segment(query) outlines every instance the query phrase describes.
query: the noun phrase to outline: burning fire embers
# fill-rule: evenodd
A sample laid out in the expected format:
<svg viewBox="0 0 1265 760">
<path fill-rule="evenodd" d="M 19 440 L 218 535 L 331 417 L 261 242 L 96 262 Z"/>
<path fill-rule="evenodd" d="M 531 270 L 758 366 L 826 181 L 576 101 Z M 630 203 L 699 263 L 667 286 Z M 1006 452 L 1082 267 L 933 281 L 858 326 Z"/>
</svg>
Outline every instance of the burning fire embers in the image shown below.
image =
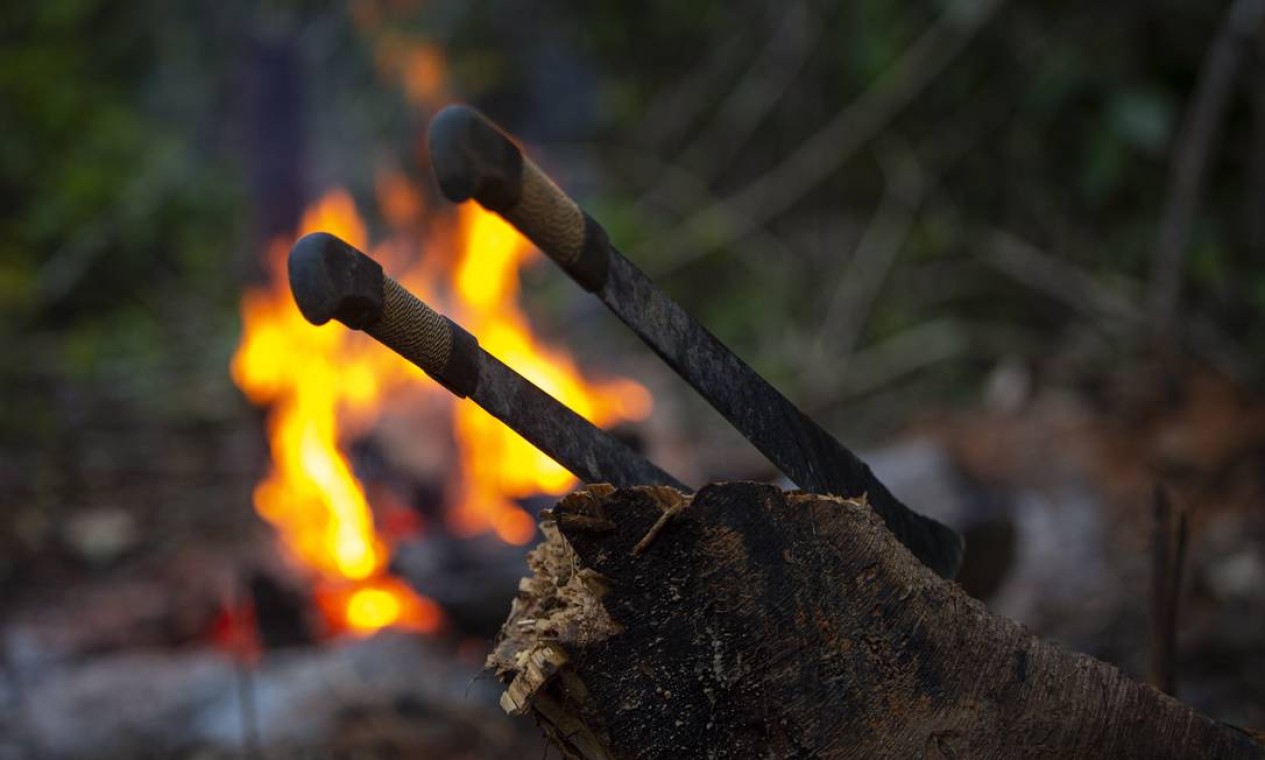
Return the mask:
<svg viewBox="0 0 1265 760">
<path fill-rule="evenodd" d="M 445 418 L 452 429 L 456 468 L 442 487 L 446 496 L 441 520 L 399 519 L 400 506 L 372 504 L 347 452 L 357 439 L 368 434 L 394 401 L 416 394 L 447 394 L 415 369 L 368 338 L 336 326 L 313 328 L 298 311 L 287 286 L 284 258 L 294 240 L 277 240 L 268 250 L 269 286 L 248 291 L 242 303 L 243 337 L 232 364 L 233 378 L 252 402 L 267 407 L 272 470 L 254 491 L 256 511 L 275 527 L 288 556 L 312 577 L 315 597 L 328 633 L 364 634 L 389 626 L 430 633 L 442 628 L 445 618 L 441 607 L 387 572 L 392 541 L 413 530 L 448 531 L 461 536 L 490 532 L 508 544 L 525 545 L 535 534 L 535 520 L 515 502 L 536 494 L 563 494 L 576 483 L 572 474 L 470 403 L 452 403 Z M 503 219 L 470 205 L 453 215 L 429 220 L 432 234 L 423 242 L 401 233 L 370 249 L 366 227 L 348 193 L 335 189 L 310 207 L 294 237 L 318 230 L 330 232 L 387 263 L 409 289 L 440 305 L 478 334 L 483 346 L 586 419 L 603 426 L 644 417 L 650 410 L 650 394 L 628 379 L 596 384 L 585 380 L 565 353 L 545 346 L 535 338 L 518 306 L 518 273 L 535 252 Z M 380 216 L 397 224 L 420 213 L 422 195 L 400 174 L 390 174 L 379 183 Z"/>
</svg>

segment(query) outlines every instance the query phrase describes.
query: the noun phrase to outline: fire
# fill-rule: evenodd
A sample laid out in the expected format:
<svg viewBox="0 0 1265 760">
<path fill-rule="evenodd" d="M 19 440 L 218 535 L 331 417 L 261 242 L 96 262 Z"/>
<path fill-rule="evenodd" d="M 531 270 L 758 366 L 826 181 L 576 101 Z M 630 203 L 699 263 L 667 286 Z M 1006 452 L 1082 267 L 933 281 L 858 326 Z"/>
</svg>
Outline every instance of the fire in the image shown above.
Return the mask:
<svg viewBox="0 0 1265 760">
<path fill-rule="evenodd" d="M 627 380 L 594 387 L 586 384 L 567 355 L 538 344 L 518 307 L 518 269 L 539 254 L 504 220 L 470 203 L 462 208 L 461 219 L 466 253 L 458 263 L 454 279 L 463 324 L 479 338 L 481 346 L 588 420 L 603 426 L 625 419 L 641 419 L 650 411 L 651 400 L 644 388 Z M 473 477 L 464 479 L 461 499 L 454 515 L 459 528 L 476 529 L 487 523 L 507 543 L 525 544 L 534 534 L 534 523 L 509 500 L 537 493 L 562 494 L 571 488 L 575 480 L 565 469 L 475 406 L 465 404 L 457 406 L 455 424 L 459 441 L 479 442 L 473 447 L 463 447 L 463 466 Z"/>
<path fill-rule="evenodd" d="M 343 620 L 345 630 L 355 635 L 365 635 L 388 626 L 426 632 L 436 631 L 443 619 L 442 610 L 434 601 L 417 594 L 400 580 L 386 575 L 352 589 L 335 586 L 318 589 L 316 597 L 318 605 L 327 619 Z"/>
<path fill-rule="evenodd" d="M 434 44 L 424 39 L 409 37 L 397 34 L 387 34 L 376 46 L 378 68 L 389 77 L 398 80 L 407 99 L 412 102 L 433 105 L 446 99 L 447 89 L 447 75 L 443 52 Z"/>
<path fill-rule="evenodd" d="M 333 360 L 343 354 L 344 337 L 331 330 L 312 330 L 293 305 L 282 301 L 275 283 L 285 284 L 284 264 L 287 245 L 274 243 L 270 255 L 274 289 L 248 291 L 243 302 L 244 336 L 231 368 L 235 380 L 253 402 L 272 407 L 268 434 L 276 468 L 255 490 L 255 504 L 260 514 L 280 528 L 298 558 L 321 573 L 359 581 L 371 577 L 382 567 L 386 553 L 374 537 L 370 508 L 338 446 L 338 411 L 342 405 L 363 405 L 377 394 L 372 368 L 366 364 L 363 349 L 353 353 L 354 360 L 343 366 Z M 333 228 L 350 242 L 365 245 L 365 232 L 349 196 L 337 192 L 322 200 L 304 218 L 302 229 Z M 320 358 L 298 365 L 302 357 Z"/>
<path fill-rule="evenodd" d="M 243 336 L 231 367 L 232 377 L 252 402 L 269 408 L 268 437 L 274 467 L 253 493 L 257 512 L 276 528 L 289 556 L 315 576 L 317 603 L 333 630 L 360 635 L 391 625 L 429 633 L 440 628 L 444 618 L 440 607 L 385 573 L 390 547 L 342 447 L 371 430 L 388 397 L 404 392 L 446 394 L 414 367 L 366 337 L 335 323 L 316 328 L 303 320 L 289 292 L 284 263 L 292 240 L 279 240 L 268 251 L 271 285 L 246 292 L 242 302 Z M 444 310 L 479 338 L 481 346 L 599 426 L 646 416 L 652 403 L 644 388 L 626 379 L 599 384 L 586 382 L 567 354 L 539 343 L 518 306 L 518 271 L 539 254 L 503 220 L 470 204 L 451 219 L 432 220 L 437 247 L 455 246 L 455 256 L 425 255 L 403 272 L 396 269 L 412 245 L 403 235 L 371 250 L 390 272 L 427 301 Z M 467 400 L 453 404 L 452 416 L 460 470 L 450 485 L 453 498 L 445 527 L 463 535 L 493 530 L 505 542 L 523 544 L 535 534 L 534 521 L 514 500 L 534 494 L 561 494 L 575 486 L 571 474 Z M 370 250 L 366 228 L 348 192 L 333 190 L 308 209 L 294 238 L 319 229 L 336 235 L 363 250 Z M 380 215 L 395 229 L 416 223 L 424 212 L 421 196 L 402 173 L 380 173 L 378 183 Z"/>
<path fill-rule="evenodd" d="M 457 470 L 448 486 L 449 499 L 442 528 L 464 535 L 491 531 L 508 543 L 525 544 L 535 535 L 535 522 L 515 501 L 534 494 L 562 495 L 576 484 L 572 475 L 469 401 L 456 401 L 415 367 L 363 335 L 334 324 L 314 328 L 301 317 L 289 291 L 284 261 L 295 239 L 314 230 L 332 233 L 373 256 L 403 285 L 474 333 L 482 347 L 598 426 L 643 418 L 651 409 L 647 391 L 633 381 L 586 382 L 566 353 L 537 341 L 519 307 L 519 270 L 540 255 L 508 223 L 470 203 L 454 214 L 432 214 L 419 187 L 398 167 L 385 167 L 375 174 L 377 213 L 392 235 L 374 247 L 351 195 L 337 188 L 308 208 L 293 239 L 276 241 L 268 251 L 270 286 L 248 291 L 242 301 L 243 335 L 230 371 L 250 401 L 267 408 L 272 470 L 254 492 L 256 511 L 276 528 L 288 556 L 315 576 L 315 601 L 334 631 L 362 635 L 390 625 L 425 632 L 439 630 L 444 620 L 441 607 L 386 573 L 391 541 L 421 521 L 376 492 L 377 519 L 364 487 L 357 481 L 343 447 L 372 430 L 389 399 L 405 393 L 432 394 L 450 405 Z M 352 0 L 351 11 L 358 28 L 373 40 L 378 68 L 412 104 L 431 112 L 450 98 L 444 51 L 430 40 L 398 32 L 388 21 L 398 8 L 372 0 Z"/>
<path fill-rule="evenodd" d="M 347 431 L 340 429 L 341 418 L 376 405 L 389 378 L 379 371 L 385 357 L 365 340 L 334 328 L 316 329 L 305 321 L 288 295 L 285 261 L 290 241 L 277 241 L 271 246 L 268 260 L 272 283 L 270 288 L 248 290 L 242 301 L 243 337 L 231 366 L 232 378 L 254 403 L 269 407 L 268 438 L 273 460 L 272 472 L 254 489 L 256 511 L 276 527 L 291 557 L 318 575 L 318 597 L 326 586 L 350 589 L 343 612 L 332 614 L 328 605 L 321 605 L 336 630 L 356 630 L 352 604 L 358 584 L 368 584 L 383 573 L 388 551 L 376 534 L 372 510 L 340 447 Z M 348 193 L 335 190 L 306 212 L 298 234 L 325 229 L 362 248 L 367 242 L 367 234 Z M 443 618 L 432 609 L 430 615 L 418 615 L 411 621 L 417 630 L 436 631 Z"/>
</svg>

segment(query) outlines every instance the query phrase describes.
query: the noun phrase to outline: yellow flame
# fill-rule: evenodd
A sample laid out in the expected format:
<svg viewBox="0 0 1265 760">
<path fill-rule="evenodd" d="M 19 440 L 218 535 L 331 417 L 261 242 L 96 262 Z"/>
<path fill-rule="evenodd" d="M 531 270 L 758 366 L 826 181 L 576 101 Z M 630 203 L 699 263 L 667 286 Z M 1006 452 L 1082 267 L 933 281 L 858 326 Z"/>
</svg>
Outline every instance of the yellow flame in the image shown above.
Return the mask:
<svg viewBox="0 0 1265 760">
<path fill-rule="evenodd" d="M 232 377 L 254 403 L 269 406 L 268 437 L 274 468 L 253 492 L 257 511 L 277 528 L 292 558 L 317 572 L 322 582 L 366 581 L 383 572 L 387 551 L 376 535 L 372 511 L 341 450 L 340 423 L 347 412 L 378 402 L 385 382 L 398 377 L 384 351 L 335 324 L 315 328 L 304 320 L 289 295 L 283 266 L 289 246 L 284 240 L 271 246 L 269 262 L 273 280 L 270 288 L 248 290 L 242 302 L 243 337 L 231 365 Z M 299 233 L 324 229 L 362 248 L 368 238 L 350 195 L 340 190 L 327 194 L 304 215 Z"/>
<path fill-rule="evenodd" d="M 327 616 L 341 619 L 341 629 L 354 635 L 363 636 L 386 627 L 395 627 L 422 633 L 435 633 L 442 627 L 444 619 L 442 611 L 434 601 L 418 595 L 398 579 L 384 576 L 350 587 L 328 587 L 318 592 L 317 601 Z"/>
<path fill-rule="evenodd" d="M 340 446 L 373 428 L 387 397 L 404 390 L 451 398 L 413 366 L 362 335 L 335 323 L 315 328 L 302 319 L 289 293 L 285 261 L 293 240 L 279 240 L 268 251 L 271 285 L 246 291 L 242 301 L 243 337 L 230 367 L 233 378 L 252 402 L 269 408 L 268 439 L 274 465 L 253 496 L 258 513 L 274 525 L 290 556 L 317 576 L 315 600 L 335 630 L 363 634 L 390 625 L 431 633 L 444 624 L 440 606 L 384 573 L 389 548 L 377 532 L 369 502 Z M 504 221 L 470 203 L 453 217 L 428 217 L 424 193 L 398 168 L 383 168 L 375 178 L 378 214 L 395 236 L 370 250 L 368 232 L 349 193 L 340 189 L 329 192 L 306 212 L 295 237 L 314 231 L 330 232 L 371 255 L 416 296 L 451 314 L 478 338 L 482 346 L 590 421 L 602 425 L 646 416 L 652 403 L 645 389 L 629 380 L 587 384 L 566 354 L 538 343 L 518 305 L 518 270 L 533 257 L 533 249 Z M 514 502 L 533 493 L 561 494 L 575 485 L 571 474 L 467 400 L 453 404 L 452 417 L 459 466 L 452 483 L 447 526 L 462 533 L 493 531 L 507 542 L 526 543 L 536 533 L 533 519 Z M 411 1 L 351 0 L 350 12 L 359 30 L 373 37 L 378 70 L 396 82 L 410 103 L 432 112 L 450 98 L 445 54 L 435 43 L 400 31 L 386 22 L 410 9 Z M 416 233 L 426 232 L 425 255 L 417 257 Z"/>
<path fill-rule="evenodd" d="M 361 589 L 353 595 L 347 607 L 348 619 L 352 626 L 359 630 L 375 630 L 391 624 L 399 615 L 401 606 L 394 596 L 380 589 Z"/>
<path fill-rule="evenodd" d="M 437 631 L 443 620 L 439 606 L 384 574 L 389 550 L 375 530 L 373 511 L 340 446 L 373 426 L 387 396 L 408 387 L 419 393 L 441 393 L 430 380 L 419 381 L 420 371 L 366 337 L 335 323 L 315 328 L 302 318 L 289 292 L 284 263 L 291 241 L 280 241 L 270 249 L 271 287 L 249 290 L 242 299 L 243 338 L 231 366 L 233 378 L 253 402 L 269 407 L 268 437 L 274 468 L 255 490 L 256 511 L 275 526 L 291 557 L 318 575 L 317 599 L 335 629 L 362 634 L 391 624 L 421 631 Z M 479 339 L 482 346 L 581 415 L 600 425 L 644 417 L 652 403 L 644 388 L 626 379 L 600 384 L 587 383 L 566 354 L 537 342 L 519 306 L 518 271 L 536 252 L 502 219 L 470 203 L 458 213 L 454 230 L 432 224 L 432 241 L 440 247 L 456 246 L 456 256 L 426 255 L 402 272 L 398 278 L 423 299 L 443 309 L 439 295 L 450 290 L 450 312 Z M 506 542 L 525 544 L 535 533 L 534 521 L 514 500 L 534 494 L 562 494 L 575 485 L 571 474 L 472 403 L 464 400 L 453 407 L 453 426 L 461 465 L 452 485 L 455 502 L 448 513 L 449 527 L 462 533 L 493 531 Z M 367 251 L 367 231 L 348 192 L 334 189 L 305 213 L 298 235 L 325 230 Z M 412 224 L 421 212 L 420 195 L 400 172 L 379 181 L 379 204 L 393 225 Z M 372 250 L 391 272 L 408 256 L 409 243 L 395 239 Z"/>
<path fill-rule="evenodd" d="M 582 416 L 600 426 L 623 420 L 644 418 L 652 403 L 644 387 L 628 381 L 592 385 L 585 382 L 567 354 L 543 346 L 535 339 L 518 305 L 519 291 L 518 270 L 538 253 L 510 224 L 472 203 L 462 207 L 459 220 L 465 237 L 454 280 L 461 321 L 479 338 L 482 347 Z M 511 500 L 539 493 L 561 494 L 574 487 L 575 479 L 567 470 L 490 416 L 466 403 L 456 408 L 455 426 L 466 473 L 454 519 L 458 527 L 468 529 L 492 528 L 506 542 L 523 544 L 534 535 L 534 525 Z"/>
</svg>

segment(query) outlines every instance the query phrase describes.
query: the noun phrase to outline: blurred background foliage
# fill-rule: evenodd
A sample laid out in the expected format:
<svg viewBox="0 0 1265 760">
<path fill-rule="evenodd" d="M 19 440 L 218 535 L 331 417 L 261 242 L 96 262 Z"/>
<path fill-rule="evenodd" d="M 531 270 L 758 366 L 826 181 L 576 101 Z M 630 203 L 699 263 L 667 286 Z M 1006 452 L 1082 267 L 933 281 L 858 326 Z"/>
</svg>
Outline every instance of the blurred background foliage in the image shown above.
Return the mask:
<svg viewBox="0 0 1265 760">
<path fill-rule="evenodd" d="M 225 252 L 240 248 L 241 190 L 237 171 L 212 144 L 220 82 L 206 69 L 209 42 L 198 37 L 195 18 L 168 25 L 175 15 L 163 4 L 59 0 L 48 3 L 14 3 L 2 10 L 5 42 L 0 60 L 0 102 L 6 127 L 0 146 L 0 192 L 4 196 L 0 250 L 0 306 L 5 346 L 1 379 L 7 398 L 22 398 L 25 403 L 6 406 L 5 427 L 18 426 L 22 435 L 48 436 L 48 398 L 59 381 L 84 382 L 140 403 L 162 404 L 174 389 L 165 373 L 171 363 L 192 362 L 188 370 L 221 374 L 230 333 L 229 309 L 236 286 L 233 267 L 224 267 Z M 185 337 L 178 332 L 196 322 L 206 353 L 172 349 Z"/>
<path fill-rule="evenodd" d="M 1186 351 L 1255 387 L 1265 332 L 1256 316 L 1265 305 L 1262 223 L 1265 125 L 1260 35 L 1251 28 L 1231 45 L 1240 59 L 1207 150 L 1209 158 L 1180 263 L 1183 297 L 1178 315 L 1152 314 L 1160 237 L 1186 112 L 1230 10 L 1229 5 L 970 2 L 733 3 L 653 4 L 474 2 L 456 8 L 434 3 L 402 16 L 449 54 L 457 91 L 474 100 L 533 145 L 593 208 L 623 248 L 745 356 L 816 412 L 853 420 L 856 401 L 905 389 L 900 402 L 933 405 L 970 399 L 991 367 L 1005 358 L 1020 359 L 1047 375 L 1079 380 L 1119 368 L 1121 356 L 1150 355 L 1155 332 L 1168 333 Z"/>
<path fill-rule="evenodd" d="M 1265 358 L 1265 0 L 1089 2 L 1085 0 L 729 0 L 614 2 L 599 0 L 22 0 L 0 4 L 0 604 L 0 621 L 26 601 L 36 610 L 73 584 L 145 577 L 147 560 L 172 559 L 171 597 L 193 600 L 188 579 L 235 571 L 261 525 L 250 498 L 268 464 L 262 417 L 233 386 L 228 373 L 244 289 L 266 277 L 265 252 L 274 238 L 291 236 L 305 207 L 337 185 L 353 193 L 376 241 L 391 228 L 374 199 L 385 169 L 403 172 L 424 191 L 427 214 L 451 213 L 429 175 L 423 134 L 435 107 L 453 99 L 473 103 L 520 138 L 532 156 L 606 226 L 617 245 L 723 340 L 848 445 L 870 454 L 896 431 L 934 440 L 951 468 L 923 503 L 962 501 L 970 519 L 1016 518 L 1022 561 L 1005 614 L 1137 674 L 1141 668 L 1151 489 L 1162 482 L 1195 508 L 1182 634 L 1186 698 L 1219 718 L 1260 726 L 1264 555 L 1260 554 Z M 767 465 L 589 296 L 549 265 L 524 272 L 525 309 L 547 341 L 572 349 L 585 372 L 615 371 L 648 383 L 672 430 L 645 424 L 644 434 L 707 479 L 770 477 Z M 0 669 L 9 669 L 21 640 L 0 632 Z M 985 542 L 975 556 L 1002 566 L 1014 558 Z"/>
<path fill-rule="evenodd" d="M 242 406 L 224 370 L 238 331 L 236 307 L 243 284 L 260 275 L 259 252 L 269 237 L 291 228 L 302 205 L 336 182 L 369 200 L 376 168 L 389 158 L 427 182 L 420 133 L 429 115 L 409 106 L 380 58 L 384 37 L 427 39 L 441 48 L 452 97 L 476 103 L 514 132 L 605 223 L 620 246 L 736 350 L 852 441 L 900 426 L 912 410 L 970 403 L 998 363 L 1019 361 L 1050 382 L 1082 383 L 1151 354 L 1156 331 L 1255 390 L 1265 338 L 1259 314 L 1265 306 L 1265 51 L 1256 30 L 1233 39 L 1240 57 L 1180 264 L 1183 297 L 1175 320 L 1147 319 L 1157 243 L 1185 114 L 1213 43 L 1227 26 L 1227 3 L 952 0 L 639 3 L 489 0 L 309 2 L 48 0 L 5 4 L 0 13 L 0 194 L 0 380 L 5 498 L 29 506 L 64 501 L 90 429 L 141 427 L 219 435 L 242 420 Z M 533 312 L 554 329 L 594 309 L 554 272 L 533 273 Z M 100 487 L 86 467 L 80 488 Z M 590 328 L 566 326 L 584 344 Z"/>
</svg>

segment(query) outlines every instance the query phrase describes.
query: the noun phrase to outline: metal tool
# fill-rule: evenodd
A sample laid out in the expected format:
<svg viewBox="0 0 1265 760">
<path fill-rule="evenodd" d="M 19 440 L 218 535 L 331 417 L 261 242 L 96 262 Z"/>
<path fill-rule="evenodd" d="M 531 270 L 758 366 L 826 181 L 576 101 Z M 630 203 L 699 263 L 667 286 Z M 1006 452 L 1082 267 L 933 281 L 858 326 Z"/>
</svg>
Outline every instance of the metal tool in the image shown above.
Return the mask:
<svg viewBox="0 0 1265 760">
<path fill-rule="evenodd" d="M 864 496 L 895 536 L 923 562 L 944 577 L 953 577 L 960 564 L 964 548 L 961 536 L 946 526 L 909 509 L 891 494 L 862 461 L 808 417 L 652 283 L 646 275 L 613 247 L 604 229 L 550 180 L 495 124 L 467 105 L 445 107 L 431 122 L 429 136 L 430 157 L 442 191 L 453 203 L 474 199 L 489 210 L 501 215 L 610 309 L 790 479 L 805 490 L 854 497 Z"/>
<path fill-rule="evenodd" d="M 288 264 L 291 290 L 304 318 L 318 326 L 334 318 L 348 327 L 364 331 L 417 366 L 459 397 L 468 397 L 586 483 L 610 483 L 617 486 L 670 485 L 686 492 L 690 489 L 537 387 L 481 348 L 474 336 L 447 318 L 440 315 L 384 273 L 377 262 L 335 236 L 325 233 L 312 233 L 299 240 L 291 250 Z"/>
</svg>

